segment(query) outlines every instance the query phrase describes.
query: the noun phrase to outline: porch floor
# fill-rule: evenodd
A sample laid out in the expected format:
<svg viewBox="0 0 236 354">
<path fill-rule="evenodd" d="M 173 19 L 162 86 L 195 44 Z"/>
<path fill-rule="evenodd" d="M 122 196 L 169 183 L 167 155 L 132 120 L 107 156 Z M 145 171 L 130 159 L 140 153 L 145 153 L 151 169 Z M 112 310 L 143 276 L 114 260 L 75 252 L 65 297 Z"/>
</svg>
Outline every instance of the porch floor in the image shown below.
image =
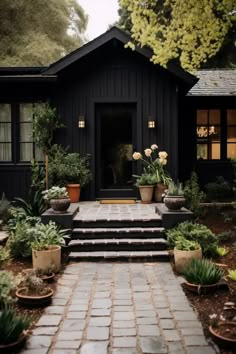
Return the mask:
<svg viewBox="0 0 236 354">
<path fill-rule="evenodd" d="M 136 204 L 102 204 L 98 201 L 87 201 L 79 203 L 79 212 L 74 216 L 74 221 L 108 221 L 112 220 L 121 221 L 139 221 L 160 220 L 161 216 L 155 212 L 155 208 L 158 204 L 157 203 L 147 204 L 143 204 L 138 201 Z"/>
</svg>

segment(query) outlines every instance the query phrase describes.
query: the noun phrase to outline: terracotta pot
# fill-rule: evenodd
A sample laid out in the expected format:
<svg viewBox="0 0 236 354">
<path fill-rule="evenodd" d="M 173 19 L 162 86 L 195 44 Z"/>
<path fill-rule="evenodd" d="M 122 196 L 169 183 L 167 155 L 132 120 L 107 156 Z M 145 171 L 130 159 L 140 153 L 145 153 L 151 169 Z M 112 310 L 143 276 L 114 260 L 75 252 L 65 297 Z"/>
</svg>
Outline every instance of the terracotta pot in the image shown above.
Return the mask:
<svg viewBox="0 0 236 354">
<path fill-rule="evenodd" d="M 80 184 L 67 184 L 66 187 L 71 203 L 75 203 L 79 202 L 80 198 Z"/>
<path fill-rule="evenodd" d="M 164 199 L 164 203 L 168 209 L 170 211 L 174 211 L 179 210 L 183 207 L 185 206 L 186 201 L 184 197 L 185 196 L 174 196 L 166 195 Z"/>
<path fill-rule="evenodd" d="M 188 290 L 189 290 L 194 293 L 201 294 L 208 294 L 213 293 L 221 287 L 227 287 L 227 285 L 225 284 L 219 283 L 207 285 L 199 285 L 190 283 L 186 281 L 184 283 Z"/>
<path fill-rule="evenodd" d="M 49 202 L 50 205 L 54 212 L 59 214 L 61 213 L 65 213 L 69 207 L 70 205 L 70 199 L 68 198 L 57 198 L 55 199 L 51 199 Z"/>
<path fill-rule="evenodd" d="M 48 283 L 53 281 L 55 276 L 55 273 L 52 273 L 48 275 L 43 275 L 39 277 L 45 282 L 49 282 Z"/>
<path fill-rule="evenodd" d="M 46 295 L 38 296 L 25 295 L 24 293 L 26 289 L 25 287 L 21 288 L 16 291 L 16 296 L 21 304 L 27 306 L 34 306 L 38 307 L 43 306 L 51 301 L 51 297 L 53 296 L 53 290 L 50 288 L 48 288 L 48 292 Z"/>
<path fill-rule="evenodd" d="M 192 258 L 198 259 L 202 259 L 202 249 L 200 248 L 196 250 L 188 251 L 178 250 L 175 246 L 174 250 L 174 254 L 175 266 L 176 270 L 178 273 L 182 273 L 185 266 L 190 262 Z"/>
<path fill-rule="evenodd" d="M 168 189 L 167 185 L 161 184 L 163 183 L 159 183 L 155 186 L 154 193 L 154 198 L 155 202 L 162 202 L 162 194 L 166 191 L 164 190 Z"/>
<path fill-rule="evenodd" d="M 21 348 L 24 344 L 28 336 L 29 332 L 27 331 L 23 331 L 21 336 L 18 339 L 18 340 L 12 343 L 4 344 L 0 344 L 0 353 L 3 354 L 7 354 L 7 353 L 11 354 L 16 351 L 16 350 Z"/>
<path fill-rule="evenodd" d="M 141 199 L 141 203 L 148 204 L 152 203 L 152 199 L 154 187 L 153 185 L 145 185 L 147 186 L 140 185 L 139 188 Z"/>
<path fill-rule="evenodd" d="M 53 265 L 53 271 L 54 269 L 56 273 L 60 271 L 61 263 L 61 247 L 56 245 L 54 245 L 49 247 L 51 248 L 47 250 L 41 250 L 39 251 L 32 249 L 32 258 L 33 268 L 45 270 L 45 271 L 52 267 Z"/>
<path fill-rule="evenodd" d="M 209 330 L 215 342 L 222 348 L 234 351 L 236 347 L 236 339 L 232 339 L 221 335 L 216 332 L 216 328 L 215 328 L 211 326 L 210 325 Z M 224 321 L 218 323 L 218 326 L 227 326 L 227 328 L 232 327 L 236 328 L 236 322 Z"/>
</svg>

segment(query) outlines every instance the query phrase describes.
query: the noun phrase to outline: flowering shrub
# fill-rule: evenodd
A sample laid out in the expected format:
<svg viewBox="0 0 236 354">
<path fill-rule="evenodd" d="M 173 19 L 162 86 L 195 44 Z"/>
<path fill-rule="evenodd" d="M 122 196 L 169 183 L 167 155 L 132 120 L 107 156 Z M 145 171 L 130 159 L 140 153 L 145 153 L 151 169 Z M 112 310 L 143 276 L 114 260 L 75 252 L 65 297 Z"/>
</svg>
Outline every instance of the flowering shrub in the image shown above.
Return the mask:
<svg viewBox="0 0 236 354">
<path fill-rule="evenodd" d="M 61 198 L 68 198 L 68 194 L 65 187 L 62 187 L 54 186 L 48 190 L 43 191 L 42 193 L 44 196 L 42 197 L 46 200 L 56 199 Z"/>
<path fill-rule="evenodd" d="M 167 165 L 167 159 L 168 155 L 166 151 L 161 151 L 157 153 L 158 147 L 156 144 L 152 144 L 150 148 L 146 148 L 144 151 L 145 158 L 144 159 L 142 154 L 138 152 L 134 152 L 133 155 L 133 159 L 136 160 L 141 160 L 144 165 L 144 172 L 156 176 L 157 181 L 166 184 L 167 186 L 172 179 L 171 178 L 165 169 L 164 165 Z"/>
</svg>

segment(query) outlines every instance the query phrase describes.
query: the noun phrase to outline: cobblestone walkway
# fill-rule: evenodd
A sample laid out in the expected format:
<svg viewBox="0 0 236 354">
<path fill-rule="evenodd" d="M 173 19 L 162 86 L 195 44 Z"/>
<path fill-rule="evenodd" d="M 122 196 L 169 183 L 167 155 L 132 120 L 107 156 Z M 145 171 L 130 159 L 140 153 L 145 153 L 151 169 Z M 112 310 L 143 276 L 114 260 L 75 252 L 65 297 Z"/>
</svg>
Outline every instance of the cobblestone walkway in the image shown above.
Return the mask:
<svg viewBox="0 0 236 354">
<path fill-rule="evenodd" d="M 134 354 L 148 353 L 165 354 L 212 354 L 216 351 L 209 345 L 204 336 L 201 324 L 183 292 L 178 279 L 173 273 L 170 264 L 166 263 L 75 263 L 67 266 L 59 282 L 52 304 L 45 309 L 45 313 L 38 322 L 32 336 L 28 340 L 26 348 L 20 353 L 29 354 Z"/>
</svg>

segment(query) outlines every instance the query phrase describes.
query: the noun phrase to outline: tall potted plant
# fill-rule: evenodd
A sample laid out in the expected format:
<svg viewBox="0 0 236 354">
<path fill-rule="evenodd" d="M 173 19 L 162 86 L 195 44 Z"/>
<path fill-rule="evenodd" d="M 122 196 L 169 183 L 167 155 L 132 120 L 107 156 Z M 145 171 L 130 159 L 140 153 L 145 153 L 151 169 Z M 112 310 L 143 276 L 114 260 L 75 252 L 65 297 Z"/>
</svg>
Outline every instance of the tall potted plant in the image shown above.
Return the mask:
<svg viewBox="0 0 236 354">
<path fill-rule="evenodd" d="M 148 204 L 152 203 L 152 199 L 154 187 L 156 183 L 156 176 L 151 174 L 145 173 L 142 174 L 142 175 L 137 178 L 137 180 L 136 185 L 138 186 L 141 198 L 141 203 Z"/>
</svg>

